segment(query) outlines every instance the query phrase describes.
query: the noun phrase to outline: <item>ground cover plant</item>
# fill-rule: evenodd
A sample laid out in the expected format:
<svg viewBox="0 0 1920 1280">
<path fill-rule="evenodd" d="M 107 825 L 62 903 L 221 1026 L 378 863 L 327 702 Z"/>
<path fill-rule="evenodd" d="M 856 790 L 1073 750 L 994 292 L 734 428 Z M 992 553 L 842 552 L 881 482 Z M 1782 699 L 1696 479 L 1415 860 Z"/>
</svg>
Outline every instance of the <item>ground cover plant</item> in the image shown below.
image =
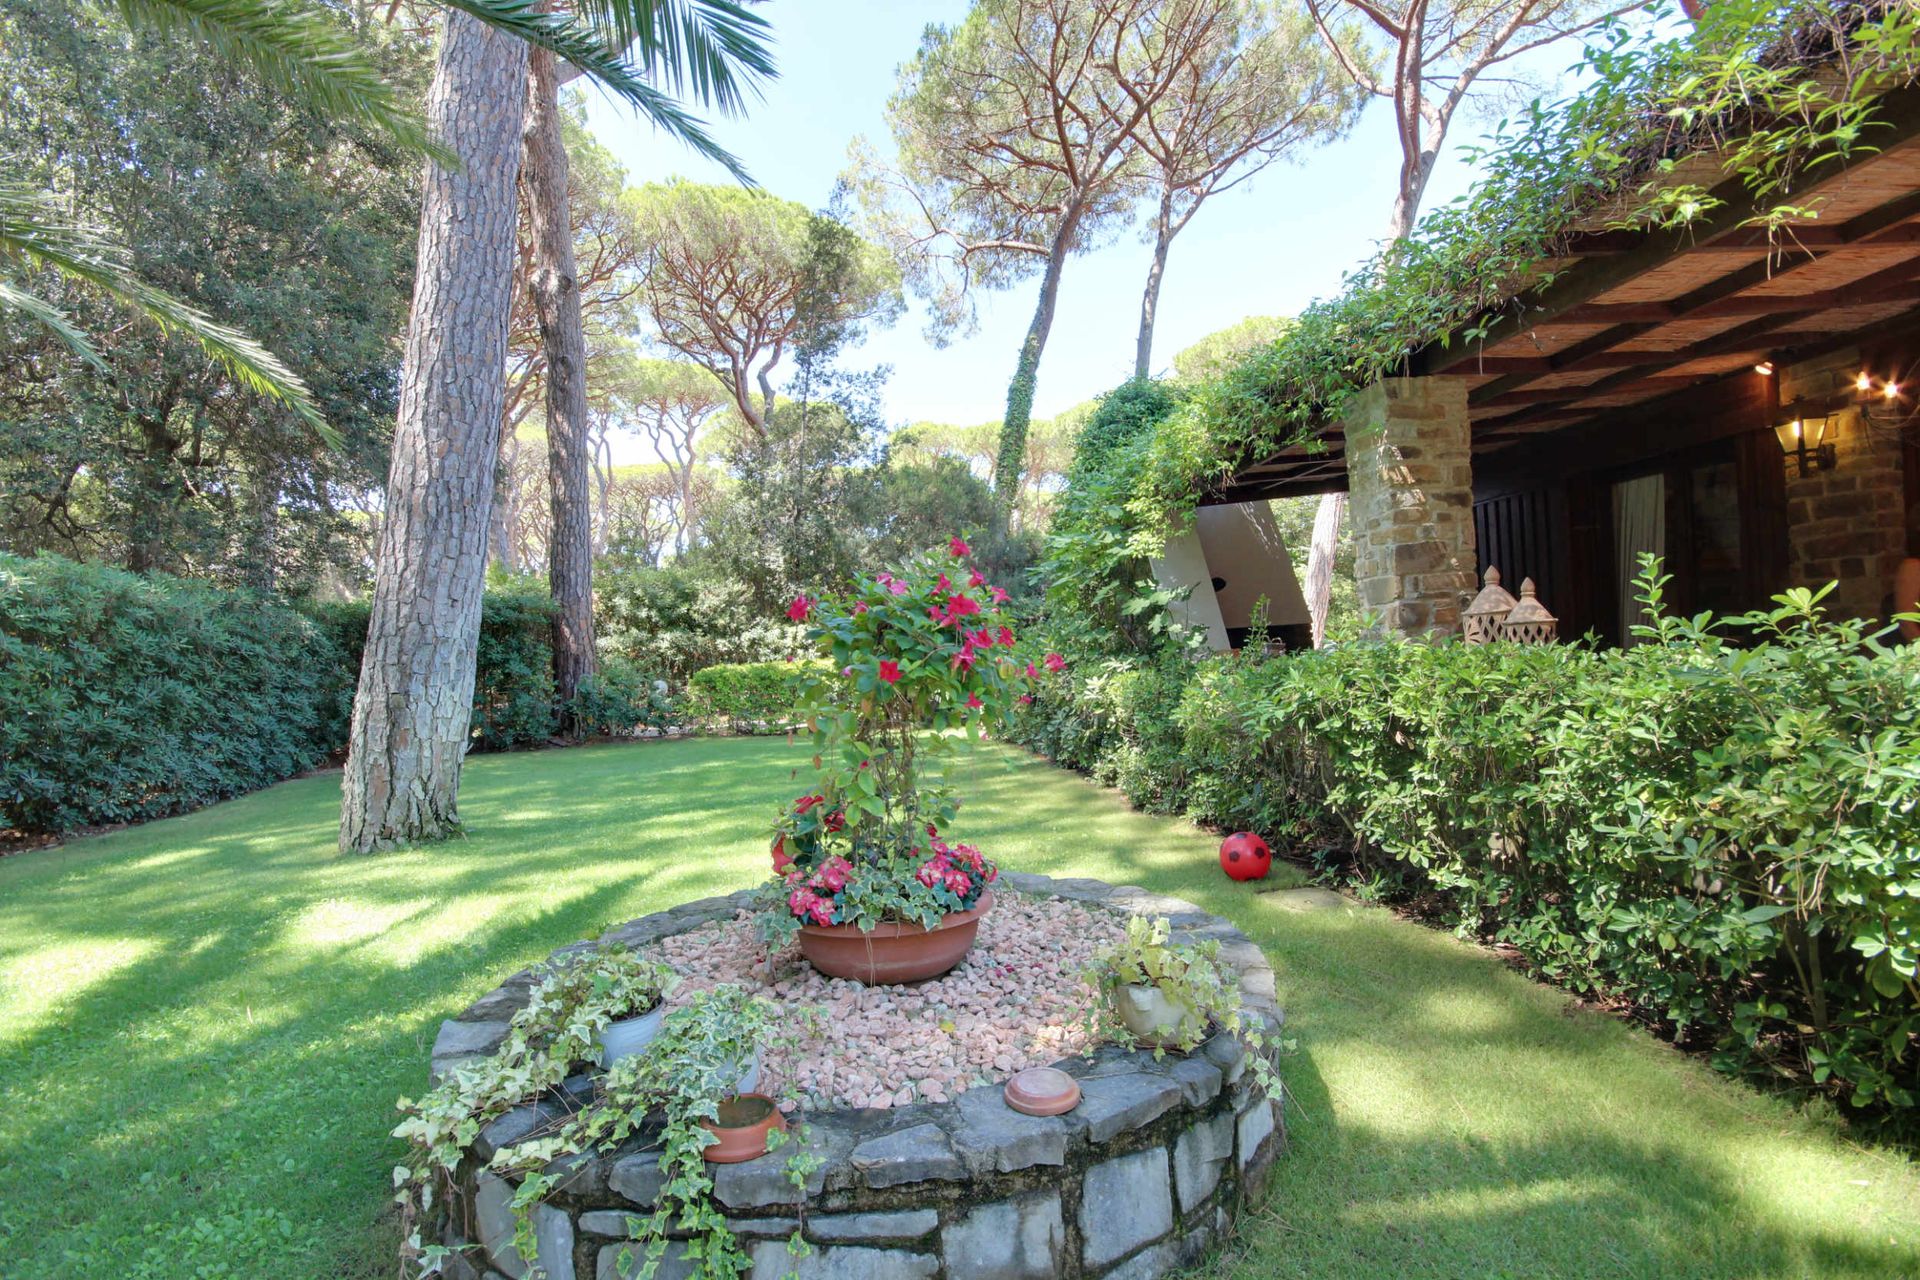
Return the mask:
<svg viewBox="0 0 1920 1280">
<path fill-rule="evenodd" d="M 766 739 L 714 739 L 475 757 L 462 790 L 468 838 L 365 860 L 336 855 L 337 777 L 306 778 L 178 818 L 0 860 L 0 1150 L 0 1274 L 60 1280 L 177 1280 L 281 1274 L 363 1280 L 391 1276 L 399 1230 L 388 1214 L 396 1097 L 419 1096 L 437 1023 L 520 967 L 607 924 L 750 883 L 765 873 L 767 811 L 789 796 L 805 749 Z M 1487 952 L 1373 909 L 1298 911 L 1259 890 L 1301 880 L 1284 867 L 1267 883 L 1237 887 L 1219 875 L 1214 838 L 1179 820 L 1147 818 L 1082 780 L 1008 748 L 975 756 L 957 782 L 971 802 L 952 829 L 1021 871 L 1092 875 L 1186 896 L 1245 927 L 1274 960 L 1294 1048 L 1284 1060 L 1293 1148 L 1221 1273 L 1238 1277 L 1455 1276 L 1895 1276 L 1914 1273 L 1920 1181 L 1901 1155 L 1851 1144 L 1826 1121 L 1722 1078 L 1645 1034 L 1519 976 Z"/>
</svg>

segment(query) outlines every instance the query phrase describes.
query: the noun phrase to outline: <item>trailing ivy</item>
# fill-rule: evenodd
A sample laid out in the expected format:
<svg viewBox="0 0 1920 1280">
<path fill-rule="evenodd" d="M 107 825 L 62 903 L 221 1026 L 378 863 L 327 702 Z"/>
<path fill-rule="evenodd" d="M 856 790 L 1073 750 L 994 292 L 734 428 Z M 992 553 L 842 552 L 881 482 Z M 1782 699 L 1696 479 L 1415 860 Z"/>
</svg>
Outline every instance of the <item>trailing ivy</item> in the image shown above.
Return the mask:
<svg viewBox="0 0 1920 1280">
<path fill-rule="evenodd" d="M 1424 218 L 1414 238 L 1388 247 L 1350 277 L 1341 296 L 1311 305 L 1283 337 L 1203 386 L 1159 426 L 1124 483 L 1131 553 L 1157 553 L 1168 527 L 1189 517 L 1197 495 L 1225 478 L 1246 459 L 1311 441 L 1316 426 L 1338 416 L 1354 394 L 1400 368 L 1421 347 L 1479 340 L 1502 316 L 1519 316 L 1556 273 L 1546 268 L 1576 233 L 1597 228 L 1685 229 L 1723 211 L 1727 200 L 1714 192 L 1732 183 L 1755 207 L 1740 223 L 1789 238 L 1788 223 L 1818 212 L 1795 197 L 1802 178 L 1874 150 L 1878 107 L 1886 91 L 1920 82 L 1920 7 L 1891 0 L 1719 0 L 1694 29 L 1661 9 L 1637 30 L 1617 21 L 1601 28 L 1575 71 L 1588 85 L 1577 97 L 1532 107 L 1501 127 L 1476 157 L 1484 174 L 1469 194 Z"/>
</svg>

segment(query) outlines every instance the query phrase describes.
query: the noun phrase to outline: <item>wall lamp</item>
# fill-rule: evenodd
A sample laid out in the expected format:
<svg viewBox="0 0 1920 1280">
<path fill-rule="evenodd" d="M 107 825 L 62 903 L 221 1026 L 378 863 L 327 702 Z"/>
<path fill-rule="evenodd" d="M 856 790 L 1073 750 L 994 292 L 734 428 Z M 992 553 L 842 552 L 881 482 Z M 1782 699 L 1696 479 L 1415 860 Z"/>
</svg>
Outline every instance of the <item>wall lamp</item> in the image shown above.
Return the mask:
<svg viewBox="0 0 1920 1280">
<path fill-rule="evenodd" d="M 1776 422 L 1774 430 L 1785 455 L 1798 461 L 1798 475 L 1805 476 L 1813 471 L 1834 469 L 1837 461 L 1836 443 L 1826 439 L 1834 414 L 1825 403 L 1810 401 L 1799 401 L 1782 409 L 1783 419 Z"/>
</svg>

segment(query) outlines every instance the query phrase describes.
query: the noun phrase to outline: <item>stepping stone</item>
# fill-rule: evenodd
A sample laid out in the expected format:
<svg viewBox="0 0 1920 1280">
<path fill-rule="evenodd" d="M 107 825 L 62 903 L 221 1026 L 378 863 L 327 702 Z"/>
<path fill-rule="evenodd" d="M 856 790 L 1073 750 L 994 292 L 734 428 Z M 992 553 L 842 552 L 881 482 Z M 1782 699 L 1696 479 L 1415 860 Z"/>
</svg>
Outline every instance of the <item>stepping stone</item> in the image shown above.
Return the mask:
<svg viewBox="0 0 1920 1280">
<path fill-rule="evenodd" d="M 1311 911 L 1350 907 L 1355 904 L 1336 891 L 1322 887 L 1307 887 L 1292 889 L 1267 891 L 1260 894 L 1262 898 L 1291 911 Z"/>
</svg>

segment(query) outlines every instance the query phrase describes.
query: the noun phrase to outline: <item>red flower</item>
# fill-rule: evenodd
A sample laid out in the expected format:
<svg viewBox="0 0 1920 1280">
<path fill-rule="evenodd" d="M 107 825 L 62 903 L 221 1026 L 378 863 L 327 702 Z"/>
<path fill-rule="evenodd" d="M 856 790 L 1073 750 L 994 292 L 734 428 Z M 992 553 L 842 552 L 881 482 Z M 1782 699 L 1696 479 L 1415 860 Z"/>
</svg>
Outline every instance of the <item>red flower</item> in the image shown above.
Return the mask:
<svg viewBox="0 0 1920 1280">
<path fill-rule="evenodd" d="M 835 810 L 828 814 L 823 821 L 824 828 L 829 832 L 839 832 L 844 828 L 845 822 L 844 810 Z"/>
<path fill-rule="evenodd" d="M 813 923 L 824 926 L 832 923 L 833 905 L 808 888 L 802 886 L 794 890 L 789 896 L 789 906 L 793 915 L 804 920 L 811 919 Z"/>
<path fill-rule="evenodd" d="M 997 638 L 999 644 L 1004 647 L 1011 648 L 1015 646 L 1015 637 L 1010 627 L 1003 625 L 998 629 Z"/>
<path fill-rule="evenodd" d="M 1022 694 L 1017 697 L 1016 702 L 1020 705 L 1030 705 L 1033 701 L 1032 695 Z"/>
<path fill-rule="evenodd" d="M 801 797 L 796 803 L 795 810 L 796 814 L 805 814 L 812 808 L 824 801 L 824 796 L 816 794 Z"/>
<path fill-rule="evenodd" d="M 1057 673 L 1063 670 L 1066 664 L 1064 659 L 1059 653 L 1050 653 L 1045 656 L 1044 662 L 1049 671 Z"/>
<path fill-rule="evenodd" d="M 903 581 L 896 579 L 888 581 L 888 587 L 891 593 L 897 596 L 906 595 L 909 590 L 908 584 Z"/>
<path fill-rule="evenodd" d="M 951 590 L 951 583 L 946 574 L 943 572 L 938 575 L 937 582 L 937 590 L 943 594 Z"/>
<path fill-rule="evenodd" d="M 983 628 L 967 633 L 966 644 L 971 650 L 987 649 L 993 647 L 994 642 L 993 635 Z"/>
<path fill-rule="evenodd" d="M 957 653 L 952 658 L 951 665 L 956 669 L 971 669 L 975 664 L 977 660 L 973 651 L 969 648 Z"/>
<path fill-rule="evenodd" d="M 947 869 L 944 859 L 936 858 L 922 864 L 916 873 L 916 879 L 925 886 L 929 888 L 936 887 L 942 880 Z"/>
<path fill-rule="evenodd" d="M 950 553 L 957 558 L 966 556 L 970 554 L 970 546 L 960 537 L 956 536 L 950 539 L 949 547 Z"/>
<path fill-rule="evenodd" d="M 969 579 L 969 587 L 979 587 L 985 585 L 986 581 L 983 574 L 976 568 L 971 571 Z"/>
<path fill-rule="evenodd" d="M 853 613 L 857 614 L 863 614 L 868 611 L 868 607 L 864 601 L 856 601 L 853 607 Z"/>
<path fill-rule="evenodd" d="M 964 897 L 970 889 L 972 883 L 970 877 L 964 872 L 954 868 L 948 872 L 945 878 L 946 886 L 958 896 Z"/>
<path fill-rule="evenodd" d="M 974 615 L 980 613 L 980 605 L 964 594 L 954 594 L 948 602 L 948 614 L 949 620 Z"/>
<path fill-rule="evenodd" d="M 1039 671 L 1030 660 L 1025 667 L 1025 674 L 1028 679 L 1038 679 L 1039 675 Z"/>
<path fill-rule="evenodd" d="M 970 693 L 966 704 L 969 709 L 979 709 L 983 707 L 983 704 L 977 693 Z"/>
<path fill-rule="evenodd" d="M 993 601 L 996 605 L 1004 603 L 1009 599 L 1009 593 L 1001 587 L 996 586 L 991 588 L 991 593 Z"/>
<path fill-rule="evenodd" d="M 771 850 L 773 867 L 776 874 L 785 875 L 794 866 L 794 861 L 791 855 L 787 854 L 784 847 L 784 835 L 776 837 Z"/>
<path fill-rule="evenodd" d="M 889 659 L 879 661 L 878 668 L 878 679 L 890 685 L 897 683 L 901 676 L 900 668 L 897 661 Z"/>
<path fill-rule="evenodd" d="M 813 603 L 803 594 L 796 597 L 790 605 L 787 611 L 787 615 L 791 621 L 798 622 L 804 621 L 809 616 Z"/>
<path fill-rule="evenodd" d="M 827 859 L 817 873 L 820 883 L 829 890 L 836 893 L 845 887 L 853 869 L 851 864 L 846 859 L 836 855 Z"/>
</svg>

